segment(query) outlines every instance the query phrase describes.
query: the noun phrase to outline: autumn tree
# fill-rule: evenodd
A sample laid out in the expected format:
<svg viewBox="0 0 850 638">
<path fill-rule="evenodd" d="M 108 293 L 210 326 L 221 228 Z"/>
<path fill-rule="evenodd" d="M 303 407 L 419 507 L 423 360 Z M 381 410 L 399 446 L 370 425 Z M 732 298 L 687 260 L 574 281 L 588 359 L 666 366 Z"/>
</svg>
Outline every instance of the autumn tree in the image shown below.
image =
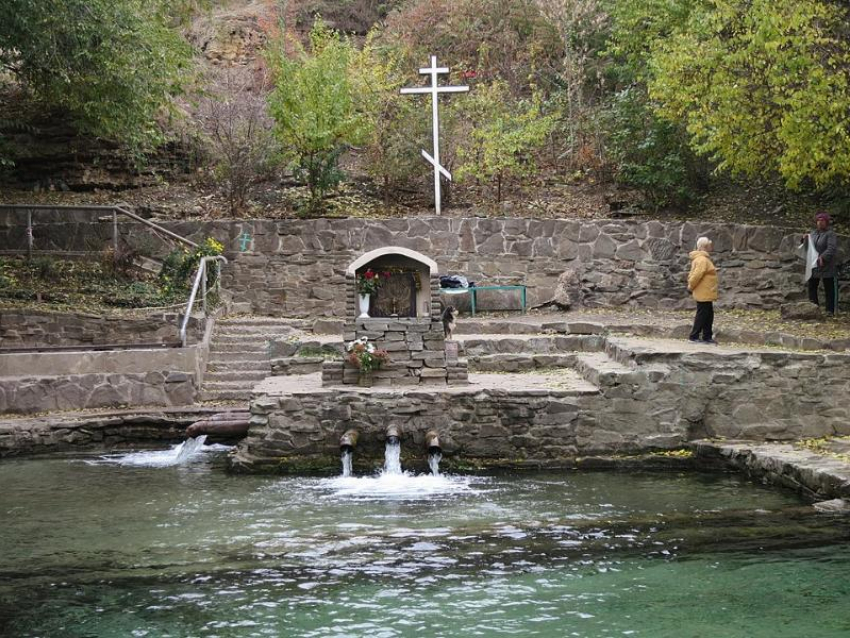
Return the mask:
<svg viewBox="0 0 850 638">
<path fill-rule="evenodd" d="M 819 186 L 846 181 L 850 175 L 850 14 L 845 4 L 817 0 L 715 0 L 709 3 L 681 0 L 671 2 L 620 0 L 619 7 L 620 28 L 617 34 L 621 50 L 637 55 L 646 50 L 646 74 L 650 98 L 656 103 L 656 112 L 669 121 L 684 123 L 695 151 L 714 160 L 720 170 L 753 176 L 780 173 L 789 187 L 796 188 L 809 183 Z"/>
<path fill-rule="evenodd" d="M 342 177 L 338 164 L 340 156 L 348 146 L 359 143 L 365 132 L 363 115 L 358 111 L 348 69 L 355 51 L 350 43 L 317 20 L 310 34 L 310 51 L 295 43 L 297 53 L 293 56 L 286 55 L 283 41 L 274 42 L 268 55 L 275 85 L 269 98 L 270 112 L 275 121 L 275 132 L 287 157 L 292 163 L 296 171 L 306 182 L 310 191 L 311 206 L 316 206 L 326 192 L 337 185 Z"/>
</svg>

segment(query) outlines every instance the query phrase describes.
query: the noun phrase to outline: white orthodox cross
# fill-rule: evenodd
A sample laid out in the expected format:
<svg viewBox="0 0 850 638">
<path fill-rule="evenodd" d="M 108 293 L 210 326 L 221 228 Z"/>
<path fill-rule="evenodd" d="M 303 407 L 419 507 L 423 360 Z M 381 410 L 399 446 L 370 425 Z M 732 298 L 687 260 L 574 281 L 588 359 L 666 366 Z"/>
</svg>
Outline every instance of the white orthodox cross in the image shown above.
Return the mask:
<svg viewBox="0 0 850 638">
<path fill-rule="evenodd" d="M 447 67 L 437 68 L 436 56 L 432 55 L 430 68 L 419 68 L 419 74 L 431 76 L 431 87 L 404 88 L 400 90 L 401 94 L 423 94 L 430 93 L 432 97 L 432 106 L 433 156 L 428 154 L 425 150 L 420 150 L 423 156 L 434 168 L 434 185 L 436 214 L 441 215 L 440 174 L 444 175 L 448 180 L 452 180 L 451 173 L 440 164 L 439 143 L 438 93 L 457 93 L 469 91 L 469 86 L 447 86 L 439 87 L 437 83 L 437 75 L 450 73 Z"/>
</svg>

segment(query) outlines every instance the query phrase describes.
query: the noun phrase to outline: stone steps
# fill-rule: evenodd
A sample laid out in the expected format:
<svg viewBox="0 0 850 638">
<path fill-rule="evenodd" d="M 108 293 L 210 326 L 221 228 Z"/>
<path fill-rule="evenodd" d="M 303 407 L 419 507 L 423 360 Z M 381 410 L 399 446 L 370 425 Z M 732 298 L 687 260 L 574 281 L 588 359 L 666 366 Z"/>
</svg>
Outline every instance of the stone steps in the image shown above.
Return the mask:
<svg viewBox="0 0 850 638">
<path fill-rule="evenodd" d="M 244 327 L 281 327 L 285 329 L 306 330 L 312 329 L 312 321 L 304 319 L 291 319 L 257 316 L 251 317 L 232 317 L 219 320 L 216 327 L 220 326 L 224 331 L 233 326 Z"/>
<path fill-rule="evenodd" d="M 467 359 L 468 366 L 470 372 L 525 372 L 550 368 L 575 368 L 576 356 L 575 352 L 567 354 L 503 354 L 472 356 Z"/>
<path fill-rule="evenodd" d="M 247 402 L 250 398 L 252 389 L 248 389 L 230 390 L 213 390 L 215 391 L 202 390 L 200 394 L 200 402 L 221 402 L 225 401 L 240 402 Z"/>
<path fill-rule="evenodd" d="M 211 352 L 220 353 L 261 353 L 266 355 L 268 351 L 268 344 L 266 340 L 258 340 L 254 342 L 232 343 L 222 343 L 213 341 L 211 344 Z"/>
<path fill-rule="evenodd" d="M 205 374 L 200 397 L 202 401 L 247 401 L 254 386 L 272 373 L 269 355 L 269 341 L 276 339 L 286 339 L 308 325 L 305 320 L 283 320 L 270 317 L 234 317 L 217 322 L 211 343 L 207 370 Z"/>
<path fill-rule="evenodd" d="M 234 351 L 222 352 L 211 351 L 208 362 L 215 365 L 228 365 L 232 363 L 263 362 L 267 362 L 269 358 L 265 351 L 249 352 Z"/>
<path fill-rule="evenodd" d="M 530 319 L 505 321 L 493 320 L 481 320 L 474 318 L 461 318 L 457 322 L 454 332 L 456 336 L 473 334 L 480 335 L 489 334 L 520 335 L 554 333 L 569 335 L 602 335 L 608 333 L 608 329 L 604 324 L 591 322 L 569 321 L 537 321 Z"/>
<path fill-rule="evenodd" d="M 600 336 L 586 335 L 545 335 L 535 334 L 529 335 L 498 336 L 494 335 L 464 335 L 457 339 L 460 345 L 460 353 L 468 357 L 498 354 L 547 354 L 592 351 L 600 351 L 604 345 L 604 338 Z"/>
<path fill-rule="evenodd" d="M 252 333 L 248 334 L 236 333 L 216 333 L 211 343 L 219 343 L 223 344 L 234 343 L 255 343 L 260 340 L 268 341 L 274 339 L 282 339 L 291 338 L 293 333 Z"/>
<path fill-rule="evenodd" d="M 597 353 L 583 353 L 576 356 L 575 367 L 578 373 L 587 381 L 598 387 L 601 385 L 611 385 L 611 379 L 630 373 L 633 369 L 616 361 L 602 351 Z"/>
<path fill-rule="evenodd" d="M 258 372 L 262 371 L 267 373 L 270 368 L 268 362 L 264 359 L 256 359 L 254 360 L 230 360 L 226 361 L 218 360 L 208 363 L 205 376 L 215 373 L 247 371 L 250 372 Z"/>
<path fill-rule="evenodd" d="M 220 382 L 238 382 L 244 385 L 249 381 L 259 381 L 270 375 L 271 371 L 254 369 L 256 370 L 220 371 L 208 371 L 204 377 L 204 388 L 212 387 L 212 384 Z"/>
</svg>

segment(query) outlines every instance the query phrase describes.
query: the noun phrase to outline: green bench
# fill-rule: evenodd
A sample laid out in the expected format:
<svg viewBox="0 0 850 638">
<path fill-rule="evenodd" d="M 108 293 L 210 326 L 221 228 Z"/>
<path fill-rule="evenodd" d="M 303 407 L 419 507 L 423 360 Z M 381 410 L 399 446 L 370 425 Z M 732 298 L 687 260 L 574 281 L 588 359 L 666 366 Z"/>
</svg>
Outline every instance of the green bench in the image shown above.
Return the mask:
<svg viewBox="0 0 850 638">
<path fill-rule="evenodd" d="M 483 286 L 474 286 L 466 288 L 441 288 L 440 293 L 448 295 L 470 294 L 471 315 L 474 317 L 476 313 L 478 292 L 490 290 L 516 290 L 520 292 L 521 313 L 525 314 L 527 305 L 527 290 L 525 285 L 487 285 Z"/>
</svg>

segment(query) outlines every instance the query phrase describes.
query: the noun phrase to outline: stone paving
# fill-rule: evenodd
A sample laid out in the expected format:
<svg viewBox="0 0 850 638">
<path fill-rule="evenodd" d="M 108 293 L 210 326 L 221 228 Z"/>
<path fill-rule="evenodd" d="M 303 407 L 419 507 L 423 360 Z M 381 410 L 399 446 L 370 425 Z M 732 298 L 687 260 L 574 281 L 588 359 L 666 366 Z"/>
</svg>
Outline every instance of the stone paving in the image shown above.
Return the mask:
<svg viewBox="0 0 850 638">
<path fill-rule="evenodd" d="M 577 371 L 566 368 L 560 368 L 537 372 L 514 374 L 499 373 L 495 374 L 480 373 L 469 375 L 469 383 L 464 385 L 430 386 L 423 387 L 413 386 L 366 388 L 350 385 L 336 385 L 322 386 L 320 373 L 269 377 L 255 386 L 253 391 L 254 395 L 273 395 L 315 393 L 325 390 L 330 391 L 376 392 L 402 395 L 414 393 L 434 392 L 456 394 L 474 394 L 483 390 L 531 393 L 538 391 L 542 394 L 549 394 L 552 390 L 583 394 L 599 392 L 597 387 L 583 379 Z"/>
</svg>

